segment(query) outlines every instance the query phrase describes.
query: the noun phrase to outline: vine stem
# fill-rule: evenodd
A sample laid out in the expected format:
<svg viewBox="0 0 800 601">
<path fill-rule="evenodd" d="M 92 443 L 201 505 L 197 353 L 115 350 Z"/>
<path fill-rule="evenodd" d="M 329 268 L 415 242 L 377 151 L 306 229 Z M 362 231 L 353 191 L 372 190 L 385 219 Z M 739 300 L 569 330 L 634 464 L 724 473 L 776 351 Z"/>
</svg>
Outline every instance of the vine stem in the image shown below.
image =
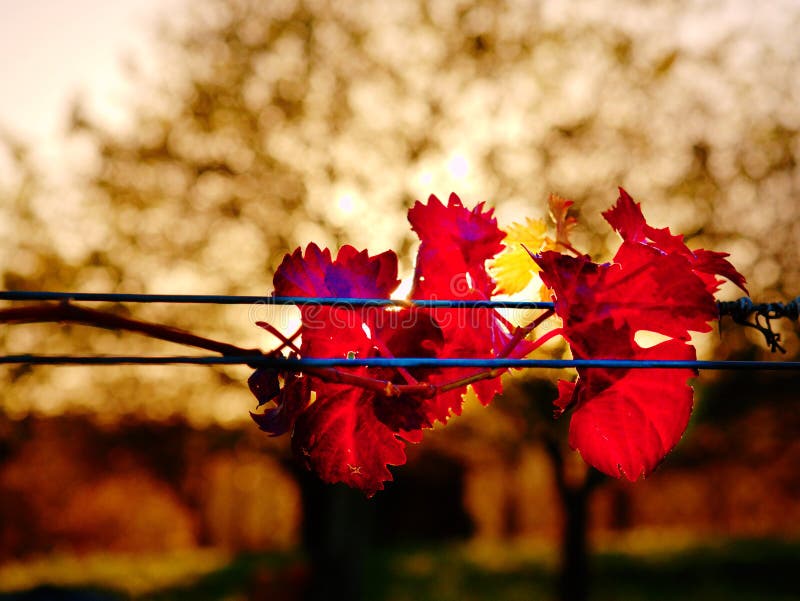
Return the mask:
<svg viewBox="0 0 800 601">
<path fill-rule="evenodd" d="M 129 318 L 104 311 L 87 308 L 65 303 L 27 306 L 0 310 L 0 323 L 14 324 L 37 323 L 69 323 L 113 330 L 121 330 L 139 333 L 152 338 L 216 352 L 222 355 L 245 355 L 262 356 L 266 355 L 259 349 L 245 348 L 193 334 L 184 330 L 160 324 Z"/>
<path fill-rule="evenodd" d="M 499 358 L 504 358 L 511 354 L 516 347 L 524 338 L 529 333 L 544 321 L 554 314 L 554 310 L 547 310 L 540 315 L 533 321 L 525 326 L 518 327 L 505 347 L 498 355 Z M 438 392 L 446 392 L 462 386 L 486 379 L 491 379 L 499 376 L 505 370 L 501 369 L 491 369 L 477 372 L 469 376 L 447 383 L 438 386 Z M 538 348 L 557 335 L 561 335 L 563 331 L 562 327 L 550 331 L 535 341 L 533 346 L 529 352 Z"/>
<path fill-rule="evenodd" d="M 239 355 L 258 357 L 273 356 L 286 346 L 295 352 L 300 351 L 294 343 L 299 331 L 288 337 L 264 321 L 257 324 L 278 338 L 282 344 L 267 353 L 257 348 L 246 348 L 201 336 L 171 326 L 130 318 L 99 310 L 82 307 L 63 302 L 56 305 L 51 304 L 27 306 L 0 310 L 0 323 L 12 324 L 41 323 L 68 323 L 113 330 L 134 332 L 156 339 L 219 353 L 224 356 Z M 342 371 L 335 368 L 319 368 L 307 367 L 306 372 L 328 382 L 354 385 L 393 397 L 406 394 L 430 397 L 482 380 L 498 377 L 504 370 L 498 369 L 483 370 L 470 375 L 437 385 L 422 383 L 399 384 Z M 550 309 L 545 311 L 529 324 L 517 328 L 498 356 L 505 357 L 511 354 L 528 333 L 555 313 Z M 535 343 L 537 347 L 561 332 L 559 328 L 550 332 Z"/>
<path fill-rule="evenodd" d="M 556 241 L 554 245 L 559 246 L 571 252 L 578 258 L 585 256 L 585 253 L 582 253 L 576 249 L 567 241 L 563 240 L 564 241 Z"/>
<path fill-rule="evenodd" d="M 139 333 L 152 338 L 219 353 L 224 356 L 239 355 L 262 357 L 273 355 L 276 351 L 265 352 L 256 348 L 246 348 L 197 335 L 171 326 L 129 318 L 104 311 L 86 308 L 66 303 L 55 305 L 34 305 L 0 310 L 0 323 L 13 324 L 48 323 L 68 323 L 113 330 L 120 330 Z M 305 371 L 328 382 L 355 385 L 392 396 L 399 395 L 392 383 L 343 372 L 334 368 L 309 368 Z M 287 338 L 280 333 L 281 344 L 278 350 L 286 346 L 294 347 L 293 340 L 294 336 Z M 267 330 L 274 334 L 279 331 L 273 328 Z"/>
<path fill-rule="evenodd" d="M 267 331 L 283 343 L 271 351 L 274 353 L 279 351 L 286 347 L 298 355 L 302 354 L 300 350 L 293 341 L 302 333 L 302 327 L 298 328 L 292 336 L 287 337 L 279 330 L 267 322 L 257 320 L 256 325 Z"/>
</svg>

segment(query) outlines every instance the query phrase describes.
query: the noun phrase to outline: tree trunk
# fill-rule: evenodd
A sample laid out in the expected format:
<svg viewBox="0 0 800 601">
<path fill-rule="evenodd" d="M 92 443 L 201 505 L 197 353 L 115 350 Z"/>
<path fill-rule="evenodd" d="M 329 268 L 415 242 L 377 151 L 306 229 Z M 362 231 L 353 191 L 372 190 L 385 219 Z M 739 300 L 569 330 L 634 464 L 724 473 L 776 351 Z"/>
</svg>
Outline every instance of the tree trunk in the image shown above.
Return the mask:
<svg viewBox="0 0 800 601">
<path fill-rule="evenodd" d="M 363 598 L 364 562 L 368 553 L 373 523 L 373 506 L 361 492 L 342 485 L 329 485 L 324 483 L 315 475 L 300 467 L 297 473 L 300 481 L 303 510 L 302 541 L 309 563 L 309 575 L 306 590 L 303 596 L 304 601 L 358 601 Z"/>
<path fill-rule="evenodd" d="M 588 502 L 591 490 L 585 485 L 567 489 L 562 497 L 563 522 L 561 563 L 559 577 L 559 597 L 561 601 L 586 601 L 588 594 L 589 564 L 587 535 L 588 531 Z"/>
<path fill-rule="evenodd" d="M 567 477 L 562 445 L 556 436 L 544 436 L 544 445 L 553 467 L 555 483 L 562 509 L 561 563 L 558 578 L 558 597 L 560 601 L 586 601 L 588 597 L 590 572 L 589 565 L 588 533 L 589 525 L 589 502 L 592 492 L 604 479 L 604 475 L 592 468 L 588 468 L 581 478 L 572 480 Z"/>
</svg>

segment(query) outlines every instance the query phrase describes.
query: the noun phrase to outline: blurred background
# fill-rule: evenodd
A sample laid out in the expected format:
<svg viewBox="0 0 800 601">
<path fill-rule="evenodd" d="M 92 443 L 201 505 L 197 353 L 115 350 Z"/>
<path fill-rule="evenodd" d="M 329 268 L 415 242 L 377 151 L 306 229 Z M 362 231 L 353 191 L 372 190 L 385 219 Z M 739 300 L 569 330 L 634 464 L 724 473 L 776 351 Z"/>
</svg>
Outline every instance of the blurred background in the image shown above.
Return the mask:
<svg viewBox="0 0 800 601">
<path fill-rule="evenodd" d="M 650 223 L 687 234 L 690 246 L 730 252 L 756 300 L 789 301 L 800 293 L 800 36 L 800 4 L 787 0 L 756 6 L 736 0 L 440 1 L 213 0 L 0 2 L 0 271 L 5 289 L 261 295 L 270 293 L 272 274 L 284 253 L 309 242 L 397 250 L 407 279 L 416 248 L 404 214 L 415 200 L 456 191 L 469 207 L 484 199 L 496 208 L 501 225 L 543 215 L 550 191 L 575 200 L 579 222 L 575 245 L 604 260 L 617 240 L 600 216 L 622 184 L 641 203 Z M 468 400 L 464 415 L 409 449 L 409 465 L 395 470 L 396 481 L 370 501 L 346 489 L 321 485 L 291 461 L 287 439 L 268 439 L 248 419 L 255 402 L 247 388 L 245 367 L 10 367 L 0 368 L 0 599 L 151 599 L 798 599 L 791 577 L 800 567 L 799 374 L 707 372 L 695 380 L 696 408 L 687 436 L 653 476 L 637 484 L 609 481 L 586 469 L 565 444 L 567 420 L 551 421 L 556 373 L 530 372 L 506 380 L 507 393 L 487 410 Z M 298 315 L 261 307 L 102 306 L 108 310 L 172 325 L 243 346 L 272 347 L 276 341 L 253 324 L 262 318 L 290 330 Z M 181 349 L 129 334 L 45 324 L 0 328 L 3 353 L 181 353 Z M 703 358 L 775 360 L 758 337 L 726 320 L 721 331 L 697 338 Z M 781 323 L 787 358 L 798 357 L 797 324 Z M 725 286 L 720 298 L 737 298 L 736 290 Z"/>
</svg>

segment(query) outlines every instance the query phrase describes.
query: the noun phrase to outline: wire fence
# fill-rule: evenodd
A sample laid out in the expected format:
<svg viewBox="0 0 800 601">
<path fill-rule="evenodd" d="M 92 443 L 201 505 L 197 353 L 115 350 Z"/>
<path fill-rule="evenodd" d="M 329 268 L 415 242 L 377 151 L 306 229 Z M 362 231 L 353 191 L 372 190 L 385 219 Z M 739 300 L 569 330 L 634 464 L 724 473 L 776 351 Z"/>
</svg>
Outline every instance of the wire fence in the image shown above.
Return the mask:
<svg viewBox="0 0 800 601">
<path fill-rule="evenodd" d="M 553 368 L 687 369 L 706 370 L 800 370 L 800 361 L 730 361 L 684 360 L 642 360 L 611 358 L 567 359 L 472 358 L 468 357 L 435 358 L 425 357 L 288 357 L 257 351 L 252 354 L 238 354 L 226 353 L 221 356 L 178 356 L 97 355 L 92 356 L 22 354 L 0 355 L 0 364 L 57 365 L 76 365 L 97 366 L 126 364 L 133 365 L 247 365 L 254 368 L 265 367 L 289 371 L 301 371 L 305 368 L 367 367 L 416 368 L 486 368 L 490 369 Z M 0 300 L 16 302 L 56 302 L 159 303 L 234 305 L 333 306 L 349 308 L 382 307 L 408 307 L 454 309 L 501 309 L 554 310 L 554 302 L 536 301 L 432 299 L 418 300 L 339 297 L 291 297 L 269 296 L 96 293 L 39 291 L 0 291 Z M 737 323 L 755 328 L 763 334 L 772 350 L 783 350 L 779 343 L 780 336 L 772 330 L 772 320 L 786 318 L 797 321 L 800 310 L 800 296 L 789 303 L 755 303 L 745 296 L 737 301 L 718 302 L 719 317 L 729 316 Z"/>
<path fill-rule="evenodd" d="M 114 356 L 108 355 L 96 356 L 46 355 L 21 354 L 0 356 L 0 364 L 63 365 L 80 365 L 95 366 L 129 364 L 134 365 L 247 365 L 251 367 L 264 367 L 290 371 L 300 371 L 305 368 L 358 367 L 447 368 L 486 368 L 493 369 L 552 368 L 556 369 L 571 368 L 674 369 L 733 370 L 770 370 L 779 371 L 800 369 L 800 362 L 790 361 L 763 362 L 759 361 L 663 360 L 597 359 L 520 359 L 500 358 L 492 359 L 470 358 L 386 358 L 382 357 L 366 358 L 301 358 L 241 355 L 237 356 Z"/>
<path fill-rule="evenodd" d="M 337 297 L 254 296 L 220 295 L 143 294 L 46 292 L 32 291 L 0 291 L 0 300 L 17 301 L 103 302 L 126 303 L 154 303 L 248 305 L 258 304 L 290 306 L 312 306 L 335 305 L 352 308 L 394 306 L 398 307 L 445 308 L 474 309 L 478 308 L 537 309 L 554 309 L 554 302 L 539 301 L 424 299 L 417 300 L 395 299 Z"/>
</svg>

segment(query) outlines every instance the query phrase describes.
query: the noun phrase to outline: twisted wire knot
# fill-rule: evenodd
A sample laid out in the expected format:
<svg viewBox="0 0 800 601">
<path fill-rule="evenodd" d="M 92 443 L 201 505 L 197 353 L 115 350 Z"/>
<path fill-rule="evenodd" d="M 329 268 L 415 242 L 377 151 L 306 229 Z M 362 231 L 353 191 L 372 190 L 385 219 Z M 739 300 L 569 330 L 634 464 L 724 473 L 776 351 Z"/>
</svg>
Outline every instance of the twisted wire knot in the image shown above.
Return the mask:
<svg viewBox="0 0 800 601">
<path fill-rule="evenodd" d="M 729 316 L 738 324 L 755 329 L 763 335 L 767 344 L 772 352 L 778 351 L 785 353 L 785 348 L 780 344 L 781 334 L 773 330 L 772 325 L 773 320 L 785 318 L 796 321 L 800 318 L 800 295 L 787 303 L 776 302 L 755 304 L 749 297 L 743 297 L 733 301 L 718 302 L 719 313 L 720 317 Z M 754 315 L 753 320 L 750 322 L 750 315 Z"/>
</svg>

